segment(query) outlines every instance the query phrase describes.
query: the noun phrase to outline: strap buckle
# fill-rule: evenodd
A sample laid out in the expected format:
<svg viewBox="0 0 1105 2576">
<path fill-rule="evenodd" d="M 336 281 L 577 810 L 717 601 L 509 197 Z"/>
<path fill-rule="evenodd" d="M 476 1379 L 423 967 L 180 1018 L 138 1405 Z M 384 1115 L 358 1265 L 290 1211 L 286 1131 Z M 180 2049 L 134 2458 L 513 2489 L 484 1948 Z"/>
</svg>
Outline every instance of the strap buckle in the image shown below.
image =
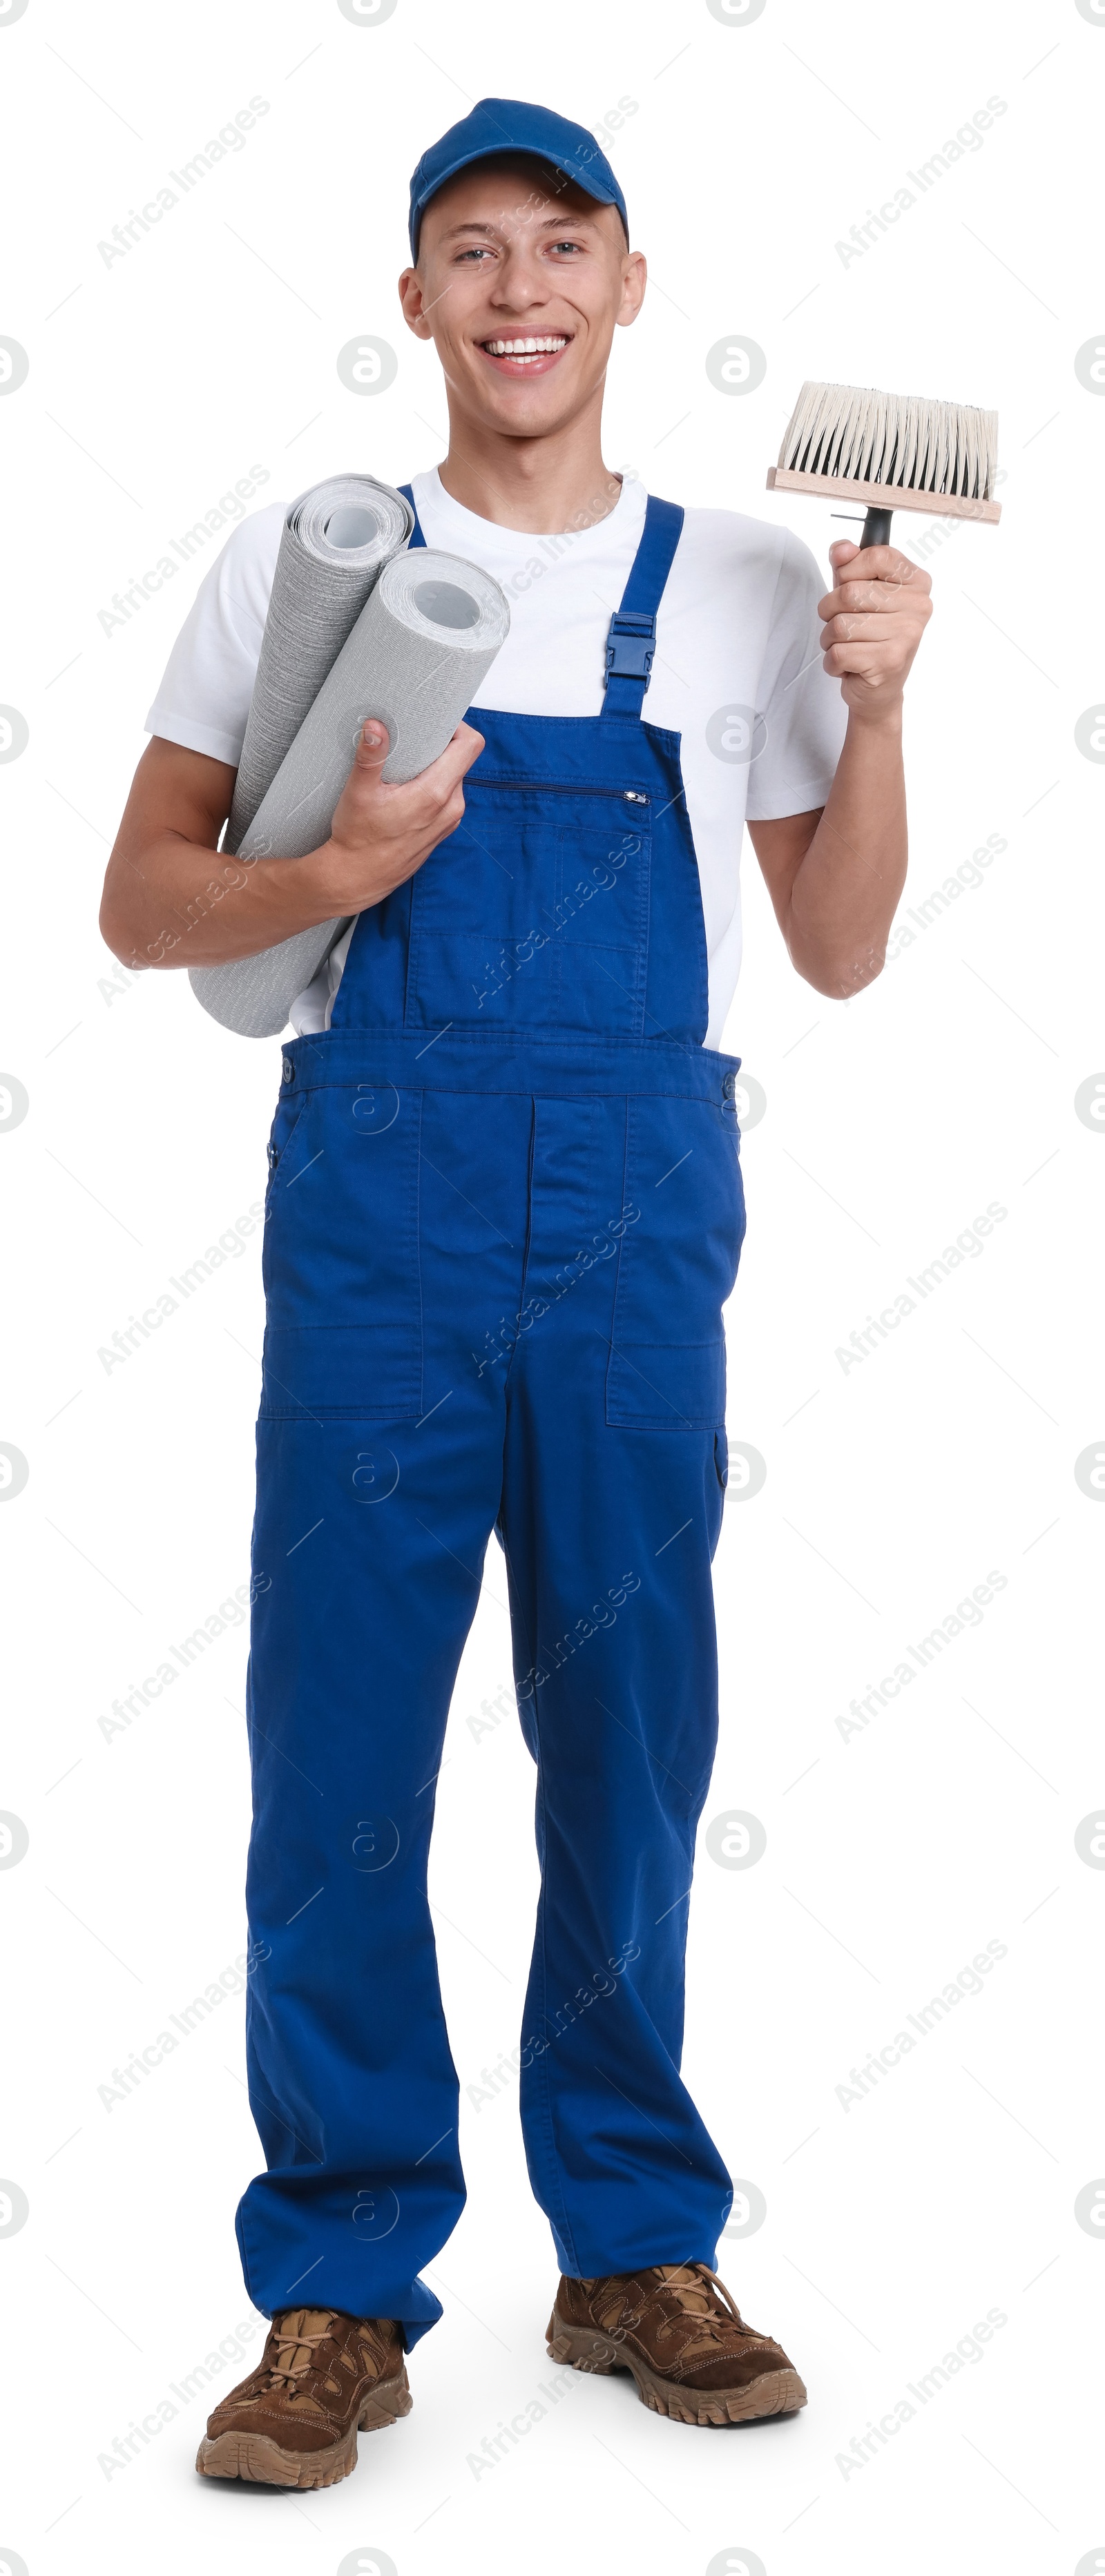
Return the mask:
<svg viewBox="0 0 1105 2576">
<path fill-rule="evenodd" d="M 656 615 L 620 610 L 612 615 L 607 637 L 605 667 L 606 678 L 623 677 L 648 681 L 650 677 L 656 641 Z"/>
</svg>

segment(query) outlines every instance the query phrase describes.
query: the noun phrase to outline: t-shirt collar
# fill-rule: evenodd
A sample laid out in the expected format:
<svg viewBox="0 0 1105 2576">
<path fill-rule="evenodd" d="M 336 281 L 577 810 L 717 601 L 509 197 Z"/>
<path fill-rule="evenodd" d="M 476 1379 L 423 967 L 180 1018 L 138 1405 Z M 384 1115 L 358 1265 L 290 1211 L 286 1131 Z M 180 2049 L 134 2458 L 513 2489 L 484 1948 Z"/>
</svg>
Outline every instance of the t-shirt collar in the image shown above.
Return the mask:
<svg viewBox="0 0 1105 2576">
<path fill-rule="evenodd" d="M 573 554 L 579 548 L 601 548 L 643 519 L 646 494 L 636 477 L 623 477 L 620 495 L 612 510 L 594 524 L 575 529 L 538 532 L 511 529 L 470 511 L 452 497 L 443 485 L 437 468 L 414 480 L 423 486 L 424 503 L 445 518 L 458 551 L 474 553 L 493 544 L 496 552 L 526 560 L 537 549 L 571 538 Z"/>
</svg>

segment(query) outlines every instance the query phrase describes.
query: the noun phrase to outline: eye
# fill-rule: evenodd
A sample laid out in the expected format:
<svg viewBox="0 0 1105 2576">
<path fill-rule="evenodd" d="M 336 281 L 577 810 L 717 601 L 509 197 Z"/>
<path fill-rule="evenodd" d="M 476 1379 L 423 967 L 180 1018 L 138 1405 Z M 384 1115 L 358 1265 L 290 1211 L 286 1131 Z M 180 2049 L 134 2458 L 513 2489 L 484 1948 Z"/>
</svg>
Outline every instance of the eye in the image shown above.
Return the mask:
<svg viewBox="0 0 1105 2576">
<path fill-rule="evenodd" d="M 565 240 L 552 243 L 549 247 L 556 252 L 582 252 L 582 245 L 572 240 Z"/>
<path fill-rule="evenodd" d="M 458 262 L 467 261 L 484 262 L 490 255 L 486 245 L 475 245 L 467 249 L 463 250 L 457 254 Z"/>
</svg>

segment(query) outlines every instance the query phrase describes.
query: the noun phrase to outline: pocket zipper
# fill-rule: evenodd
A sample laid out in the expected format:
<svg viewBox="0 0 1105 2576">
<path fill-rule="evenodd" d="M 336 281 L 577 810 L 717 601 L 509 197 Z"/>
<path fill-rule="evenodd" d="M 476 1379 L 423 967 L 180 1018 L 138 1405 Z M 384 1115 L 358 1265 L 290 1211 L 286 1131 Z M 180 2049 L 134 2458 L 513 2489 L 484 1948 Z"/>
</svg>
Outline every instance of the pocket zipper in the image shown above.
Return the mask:
<svg viewBox="0 0 1105 2576">
<path fill-rule="evenodd" d="M 652 801 L 646 793 L 629 789 L 619 790 L 603 786 L 591 786 L 561 782 L 541 782 L 518 779 L 491 777 L 471 777 L 470 786 L 519 791 L 594 797 L 599 796 L 646 806 Z"/>
</svg>

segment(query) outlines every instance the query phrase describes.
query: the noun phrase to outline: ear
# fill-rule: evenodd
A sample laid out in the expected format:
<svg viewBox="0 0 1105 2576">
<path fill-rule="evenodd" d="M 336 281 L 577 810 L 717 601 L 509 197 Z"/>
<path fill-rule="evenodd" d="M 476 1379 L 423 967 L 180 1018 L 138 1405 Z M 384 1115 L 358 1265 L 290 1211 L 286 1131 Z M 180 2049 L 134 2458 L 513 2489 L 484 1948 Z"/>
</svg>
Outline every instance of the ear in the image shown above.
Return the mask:
<svg viewBox="0 0 1105 2576">
<path fill-rule="evenodd" d="M 639 252 L 625 253 L 623 268 L 622 299 L 617 318 L 618 327 L 627 327 L 635 321 L 643 303 L 647 280 L 647 265 L 644 255 Z"/>
<path fill-rule="evenodd" d="M 422 285 L 417 268 L 409 267 L 402 272 L 398 284 L 398 292 L 403 314 L 408 326 L 414 334 L 425 341 L 431 339 L 432 335 L 425 311 Z"/>
</svg>

